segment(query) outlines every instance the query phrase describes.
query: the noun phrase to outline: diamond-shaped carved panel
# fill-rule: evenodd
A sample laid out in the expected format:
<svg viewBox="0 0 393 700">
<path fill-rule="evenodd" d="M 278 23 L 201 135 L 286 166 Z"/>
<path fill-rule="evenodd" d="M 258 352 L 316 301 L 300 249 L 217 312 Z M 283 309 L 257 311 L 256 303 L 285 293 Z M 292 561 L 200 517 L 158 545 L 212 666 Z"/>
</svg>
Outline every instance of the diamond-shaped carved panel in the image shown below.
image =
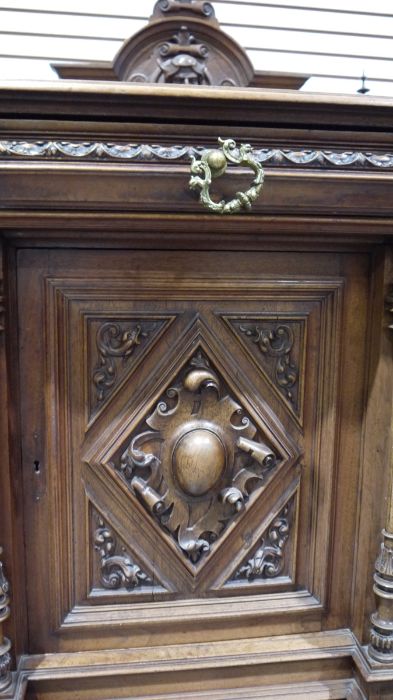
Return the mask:
<svg viewBox="0 0 393 700">
<path fill-rule="evenodd" d="M 233 393 L 204 350 L 198 348 L 180 369 L 166 391 L 134 427 L 129 439 L 116 448 L 110 462 L 129 490 L 142 504 L 147 515 L 156 522 L 175 544 L 178 555 L 197 571 L 204 562 L 207 555 L 217 547 L 225 530 L 237 521 L 265 488 L 272 476 L 288 458 L 288 453 L 269 437 L 269 431 L 263 423 L 251 420 L 239 396 Z"/>
<path fill-rule="evenodd" d="M 258 315 L 226 316 L 222 315 L 223 319 L 282 399 L 290 410 L 300 419 L 302 414 L 303 374 L 305 343 L 306 318 L 293 318 L 275 315 L 275 317 Z"/>
</svg>

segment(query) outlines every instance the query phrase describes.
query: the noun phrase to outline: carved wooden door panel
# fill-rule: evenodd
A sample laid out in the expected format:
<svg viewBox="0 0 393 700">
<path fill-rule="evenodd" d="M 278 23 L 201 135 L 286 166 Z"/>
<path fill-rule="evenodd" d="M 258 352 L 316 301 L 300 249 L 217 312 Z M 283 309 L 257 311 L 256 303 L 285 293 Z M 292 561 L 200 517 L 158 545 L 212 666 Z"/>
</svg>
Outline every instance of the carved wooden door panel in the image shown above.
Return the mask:
<svg viewBox="0 0 393 700">
<path fill-rule="evenodd" d="M 356 477 L 357 456 L 339 421 L 340 409 L 348 420 L 361 410 L 362 362 L 350 363 L 353 346 L 362 357 L 366 319 L 351 308 L 366 308 L 367 256 L 317 253 L 134 251 L 82 251 L 28 250 L 19 252 L 20 346 L 28 610 L 31 652 L 133 646 L 144 644 L 213 639 L 345 626 L 351 592 L 342 583 L 351 566 L 351 533 L 339 527 L 343 503 L 347 519 L 355 518 L 355 495 L 342 488 Z M 343 367 L 348 390 L 338 403 Z"/>
</svg>

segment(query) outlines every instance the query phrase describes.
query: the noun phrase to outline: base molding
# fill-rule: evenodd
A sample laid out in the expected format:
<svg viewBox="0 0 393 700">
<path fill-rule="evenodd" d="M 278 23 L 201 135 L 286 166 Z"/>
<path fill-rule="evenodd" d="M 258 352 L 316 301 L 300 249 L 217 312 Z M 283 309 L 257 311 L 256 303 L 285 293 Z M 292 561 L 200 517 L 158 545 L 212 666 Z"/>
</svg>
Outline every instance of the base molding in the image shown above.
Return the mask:
<svg viewBox="0 0 393 700">
<path fill-rule="evenodd" d="M 80 700 L 148 699 L 153 700 L 193 700 L 207 698 L 215 700 L 266 698 L 325 700 L 361 699 L 369 697 L 367 690 L 374 686 L 392 688 L 393 670 L 370 659 L 366 647 L 361 647 L 350 630 L 342 629 L 333 631 L 205 643 L 185 644 L 127 649 L 55 653 L 23 656 L 20 660 L 18 671 L 14 676 L 12 687 L 0 697 L 9 700 L 21 700 L 31 697 L 48 700 L 64 700 L 77 690 Z"/>
<path fill-rule="evenodd" d="M 354 679 L 345 679 L 338 681 L 317 682 L 290 684 L 271 685 L 264 687 L 228 689 L 221 691 L 185 692 L 153 695 L 111 696 L 110 700 L 116 700 L 120 697 L 124 700 L 135 700 L 136 696 L 140 700 L 258 700 L 262 699 L 269 700 L 306 700 L 352 700 L 368 700 Z M 36 697 L 44 697 L 53 700 L 57 694 L 40 694 Z M 97 696 L 90 696 L 90 700 Z"/>
<path fill-rule="evenodd" d="M 367 697 L 353 677 L 345 679 L 328 681 L 306 681 L 298 683 L 268 685 L 255 687 L 229 688 L 217 690 L 187 692 L 187 691 L 142 695 L 138 694 L 116 695 L 115 697 L 109 688 L 110 695 L 91 695 L 92 691 L 91 686 L 86 690 L 88 695 L 83 694 L 83 683 L 74 685 L 75 691 L 79 691 L 78 696 L 92 700 L 101 697 L 110 700 L 159 700 L 272 700 L 340 700 L 367 700 Z M 32 692 L 32 697 L 53 700 L 69 697 L 74 694 L 66 689 L 59 694 L 58 687 L 43 686 L 35 681 L 30 682 L 25 675 L 21 674 L 13 683 L 6 695 L 0 697 L 6 700 L 27 700 Z"/>
</svg>

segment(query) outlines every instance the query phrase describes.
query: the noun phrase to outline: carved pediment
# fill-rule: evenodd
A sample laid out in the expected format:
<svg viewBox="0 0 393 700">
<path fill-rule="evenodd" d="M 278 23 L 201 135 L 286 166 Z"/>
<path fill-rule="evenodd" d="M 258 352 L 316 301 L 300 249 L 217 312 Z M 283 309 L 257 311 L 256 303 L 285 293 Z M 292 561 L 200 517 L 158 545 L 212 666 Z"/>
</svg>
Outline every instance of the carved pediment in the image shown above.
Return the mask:
<svg viewBox="0 0 393 700">
<path fill-rule="evenodd" d="M 248 86 L 254 83 L 255 76 L 253 67 L 244 49 L 231 37 L 221 30 L 211 3 L 200 0 L 158 0 L 147 25 L 125 41 L 112 62 L 95 62 L 52 65 L 61 78 L 103 80 L 143 83 L 228 86 Z"/>
<path fill-rule="evenodd" d="M 193 0 L 188 2 L 177 0 L 160 0 L 156 4 L 148 25 L 124 43 L 114 60 L 113 69 L 119 80 L 133 82 L 208 85 L 223 85 L 244 86 L 249 84 L 253 76 L 253 67 L 244 50 L 230 37 L 221 30 L 214 14 L 214 9 L 210 3 Z"/>
<path fill-rule="evenodd" d="M 289 89 L 299 89 L 310 76 L 291 73 L 273 73 L 269 71 L 255 71 L 245 50 L 230 36 L 221 29 L 212 4 L 201 0 L 157 0 L 147 25 L 125 41 L 112 62 L 95 61 L 84 63 L 53 63 L 52 66 L 61 78 L 70 79 L 117 81 L 128 82 L 211 86 L 259 87 Z"/>
</svg>

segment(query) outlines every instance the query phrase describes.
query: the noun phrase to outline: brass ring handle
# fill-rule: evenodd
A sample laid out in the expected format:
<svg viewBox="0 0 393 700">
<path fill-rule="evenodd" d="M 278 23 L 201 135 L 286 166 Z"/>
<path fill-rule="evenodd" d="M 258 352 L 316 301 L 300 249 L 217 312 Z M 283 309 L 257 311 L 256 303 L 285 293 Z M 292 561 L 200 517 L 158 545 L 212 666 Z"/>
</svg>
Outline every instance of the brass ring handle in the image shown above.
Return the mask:
<svg viewBox="0 0 393 700">
<path fill-rule="evenodd" d="M 221 148 L 207 151 L 201 155 L 200 160 L 192 155 L 191 170 L 192 175 L 189 182 L 190 189 L 200 189 L 200 195 L 199 200 L 206 208 L 215 213 L 226 214 L 236 213 L 242 210 L 251 210 L 251 205 L 258 197 L 262 189 L 264 177 L 262 165 L 253 158 L 251 145 L 242 143 L 238 148 L 234 140 L 218 138 L 218 142 Z M 235 197 L 227 202 L 223 200 L 216 202 L 211 199 L 209 190 L 212 180 L 222 175 L 226 170 L 228 162 L 250 167 L 255 174 L 251 186 L 244 192 L 237 192 Z"/>
</svg>

